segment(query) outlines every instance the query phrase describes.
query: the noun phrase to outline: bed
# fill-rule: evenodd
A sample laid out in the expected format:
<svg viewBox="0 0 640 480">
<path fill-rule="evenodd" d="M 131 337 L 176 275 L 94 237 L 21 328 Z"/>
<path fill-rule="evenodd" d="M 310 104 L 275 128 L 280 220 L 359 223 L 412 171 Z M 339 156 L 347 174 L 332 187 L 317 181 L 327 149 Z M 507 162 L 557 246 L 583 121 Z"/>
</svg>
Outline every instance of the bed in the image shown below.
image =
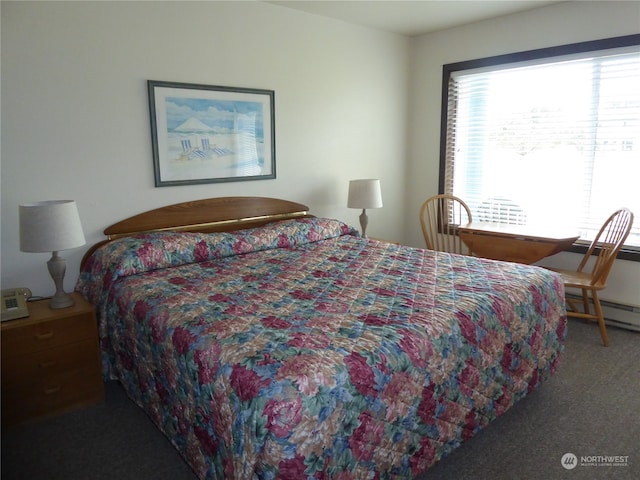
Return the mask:
<svg viewBox="0 0 640 480">
<path fill-rule="evenodd" d="M 551 376 L 557 368 L 567 334 L 563 283 L 555 273 L 536 267 L 437 252 L 367 239 L 339 220 L 309 216 L 307 206 L 272 198 L 228 197 L 174 205 L 137 215 L 104 230 L 109 238 L 90 250 L 84 258 L 76 289 L 97 307 L 104 378 L 118 381 L 170 441 L 200 479 L 365 479 L 414 478 L 466 441 Z"/>
</svg>

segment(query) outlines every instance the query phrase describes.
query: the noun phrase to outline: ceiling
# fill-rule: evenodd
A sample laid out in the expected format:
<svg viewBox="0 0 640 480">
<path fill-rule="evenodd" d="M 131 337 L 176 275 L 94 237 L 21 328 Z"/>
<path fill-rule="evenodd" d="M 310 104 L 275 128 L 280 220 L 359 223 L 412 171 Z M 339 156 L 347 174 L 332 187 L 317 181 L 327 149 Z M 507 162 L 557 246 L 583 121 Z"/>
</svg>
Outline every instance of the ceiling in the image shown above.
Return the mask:
<svg viewBox="0 0 640 480">
<path fill-rule="evenodd" d="M 445 29 L 478 21 L 528 10 L 560 2 L 556 1 L 534 0 L 382 0 L 336 0 L 332 1 L 320 0 L 281 0 L 266 2 L 273 4 L 368 27 L 409 36 L 413 36 Z"/>
</svg>

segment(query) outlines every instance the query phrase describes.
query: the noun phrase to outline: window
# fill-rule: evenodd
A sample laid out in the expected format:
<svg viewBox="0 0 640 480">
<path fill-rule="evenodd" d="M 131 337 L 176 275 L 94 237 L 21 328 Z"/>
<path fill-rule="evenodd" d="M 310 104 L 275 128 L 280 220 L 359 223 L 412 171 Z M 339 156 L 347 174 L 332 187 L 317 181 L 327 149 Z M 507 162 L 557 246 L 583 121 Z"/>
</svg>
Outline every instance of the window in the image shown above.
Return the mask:
<svg viewBox="0 0 640 480">
<path fill-rule="evenodd" d="M 468 204 L 475 220 L 517 224 L 541 225 L 564 232 L 574 231 L 580 234 L 582 242 L 588 245 L 610 214 L 623 205 L 636 214 L 634 226 L 625 246 L 625 258 L 640 259 L 640 34 L 625 37 L 571 45 L 448 65 L 444 65 L 440 192 L 458 196 Z"/>
</svg>

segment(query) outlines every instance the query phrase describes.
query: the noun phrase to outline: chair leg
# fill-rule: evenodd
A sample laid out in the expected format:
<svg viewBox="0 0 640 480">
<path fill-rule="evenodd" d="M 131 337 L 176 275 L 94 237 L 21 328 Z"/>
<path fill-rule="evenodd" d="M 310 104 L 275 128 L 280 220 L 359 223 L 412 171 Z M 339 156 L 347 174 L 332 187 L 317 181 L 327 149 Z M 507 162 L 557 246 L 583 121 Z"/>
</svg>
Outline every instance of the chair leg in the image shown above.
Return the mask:
<svg viewBox="0 0 640 480">
<path fill-rule="evenodd" d="M 585 315 L 591 315 L 588 295 L 588 291 L 586 289 L 582 289 L 583 309 Z M 585 320 L 590 323 L 590 321 L 589 317 Z M 595 300 L 594 303 L 595 305 Z"/>
<path fill-rule="evenodd" d="M 565 299 L 567 308 L 567 312 L 577 312 L 581 311 L 578 308 L 574 299 L 567 297 Z"/>
<path fill-rule="evenodd" d="M 597 293 L 594 289 L 592 292 L 592 296 L 596 314 L 601 336 L 604 346 L 607 347 L 609 343 L 603 314 L 600 302 Z"/>
</svg>

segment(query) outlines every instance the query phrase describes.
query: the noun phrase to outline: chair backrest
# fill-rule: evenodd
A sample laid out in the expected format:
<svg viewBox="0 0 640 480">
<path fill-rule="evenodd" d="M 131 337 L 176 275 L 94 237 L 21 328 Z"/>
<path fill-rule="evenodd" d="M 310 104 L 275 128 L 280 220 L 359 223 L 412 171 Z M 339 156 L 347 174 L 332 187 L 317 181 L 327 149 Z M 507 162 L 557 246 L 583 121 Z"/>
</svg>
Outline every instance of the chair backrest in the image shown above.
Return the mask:
<svg viewBox="0 0 640 480">
<path fill-rule="evenodd" d="M 591 285 L 596 286 L 604 287 L 609 273 L 612 267 L 618 253 L 631 230 L 634 217 L 633 213 L 627 208 L 621 208 L 612 214 L 603 225 L 595 238 L 590 245 L 578 268 L 579 273 L 583 271 L 592 257 L 595 257 L 591 271 Z"/>
<path fill-rule="evenodd" d="M 457 230 L 460 225 L 464 225 L 472 221 L 472 216 L 469 207 L 460 198 L 447 194 L 441 194 L 429 198 L 423 204 L 420 211 L 420 220 L 425 241 L 428 249 L 452 253 L 469 254 L 469 250 L 457 234 Z"/>
</svg>

